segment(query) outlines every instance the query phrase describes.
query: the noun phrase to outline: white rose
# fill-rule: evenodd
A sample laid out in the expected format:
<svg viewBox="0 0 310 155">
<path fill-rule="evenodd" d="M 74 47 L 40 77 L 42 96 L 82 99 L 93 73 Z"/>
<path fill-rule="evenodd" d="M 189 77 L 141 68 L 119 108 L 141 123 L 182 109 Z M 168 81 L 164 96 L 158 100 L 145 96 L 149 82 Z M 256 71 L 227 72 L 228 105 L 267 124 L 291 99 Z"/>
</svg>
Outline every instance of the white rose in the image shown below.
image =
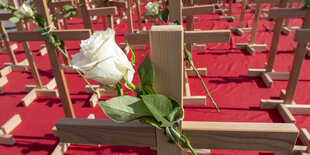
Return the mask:
<svg viewBox="0 0 310 155">
<path fill-rule="evenodd" d="M 85 74 L 85 78 L 89 78 L 99 82 L 103 84 L 110 85 L 115 84 L 123 78 L 129 83 L 131 83 L 135 72 L 132 66 L 127 57 L 114 41 L 115 32 L 111 29 L 107 29 L 106 31 L 97 31 L 88 39 L 82 41 L 80 45 L 81 49 L 80 52 L 72 56 L 72 63 L 74 68 L 81 71 Z"/>
<path fill-rule="evenodd" d="M 145 5 L 146 10 L 146 14 L 150 16 L 157 16 L 159 13 L 159 5 L 155 2 L 148 2 L 146 6 Z"/>
<path fill-rule="evenodd" d="M 30 16 L 30 17 L 34 16 L 34 12 L 30 6 L 31 5 L 27 2 L 23 3 L 23 5 L 19 8 L 19 12 L 23 15 L 26 16 Z"/>
</svg>

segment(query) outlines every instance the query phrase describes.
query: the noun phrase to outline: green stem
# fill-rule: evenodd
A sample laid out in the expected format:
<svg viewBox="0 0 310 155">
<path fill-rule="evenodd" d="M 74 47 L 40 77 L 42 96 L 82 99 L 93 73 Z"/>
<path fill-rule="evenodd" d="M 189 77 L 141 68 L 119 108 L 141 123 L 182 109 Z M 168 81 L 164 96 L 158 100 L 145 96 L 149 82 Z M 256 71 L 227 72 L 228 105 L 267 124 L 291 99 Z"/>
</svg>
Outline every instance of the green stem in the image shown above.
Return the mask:
<svg viewBox="0 0 310 155">
<path fill-rule="evenodd" d="M 213 99 L 207 87 L 202 79 L 202 78 L 198 71 L 193 64 L 193 62 L 192 61 L 188 59 L 187 61 L 191 66 L 199 78 L 203 86 L 206 91 L 208 96 L 215 107 L 217 111 L 218 113 L 219 111 L 219 109 L 217 105 Z"/>
<path fill-rule="evenodd" d="M 90 83 L 88 81 L 84 76 L 78 69 L 74 69 L 83 79 L 88 85 L 91 89 L 93 92 L 94 93 L 96 93 L 97 95 L 97 93 Z M 65 56 L 71 66 L 72 64 L 72 63 L 67 54 L 58 46 L 52 44 L 53 46 L 57 48 L 57 50 L 58 50 Z"/>
<path fill-rule="evenodd" d="M 138 94 L 136 95 L 140 95 L 140 93 L 136 86 L 132 83 L 128 83 L 127 86 L 132 90 Z"/>
<path fill-rule="evenodd" d="M 159 15 L 155 16 L 158 18 L 162 25 L 166 25 L 163 21 Z"/>
</svg>

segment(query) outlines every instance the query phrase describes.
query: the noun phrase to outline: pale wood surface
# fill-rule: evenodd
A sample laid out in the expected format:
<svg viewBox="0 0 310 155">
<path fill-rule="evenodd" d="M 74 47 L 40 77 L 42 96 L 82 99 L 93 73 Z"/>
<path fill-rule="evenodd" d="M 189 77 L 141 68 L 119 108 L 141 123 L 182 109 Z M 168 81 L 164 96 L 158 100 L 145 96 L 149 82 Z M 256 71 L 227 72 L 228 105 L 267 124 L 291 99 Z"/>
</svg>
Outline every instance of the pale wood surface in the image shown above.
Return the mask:
<svg viewBox="0 0 310 155">
<path fill-rule="evenodd" d="M 262 3 L 260 2 L 256 4 L 256 8 L 254 20 L 252 27 L 251 36 L 249 44 L 254 44 L 255 42 L 256 35 L 258 24 L 259 18 L 261 13 L 262 7 Z"/>
<path fill-rule="evenodd" d="M 156 93 L 162 94 L 173 98 L 180 103 L 181 107 L 183 107 L 183 59 L 184 61 L 183 46 L 184 40 L 183 27 L 179 25 L 172 26 L 153 26 L 150 31 L 150 43 L 151 59 L 154 66 L 155 71 L 156 75 L 154 81 L 154 89 Z M 181 155 L 181 150 L 175 145 L 171 144 L 167 142 L 168 138 L 161 130 L 156 129 L 157 149 L 158 147 L 157 154 L 160 155 Z"/>
<path fill-rule="evenodd" d="M 246 7 L 246 4 L 247 0 L 242 0 L 242 4 L 240 18 L 239 26 L 237 27 L 242 28 L 243 28 L 244 24 L 244 19 Z"/>
<path fill-rule="evenodd" d="M 8 134 L 12 131 L 22 122 L 21 118 L 19 114 L 15 114 L 14 116 L 10 118 L 7 122 L 0 127 L 0 129 L 3 133 L 0 132 L 0 136 L 2 134 Z"/>
<path fill-rule="evenodd" d="M 82 40 L 90 38 L 91 32 L 89 29 L 82 29 L 80 30 L 56 30 L 52 31 L 52 34 L 54 34 L 60 37 L 61 39 L 66 40 Z M 22 31 L 17 31 L 19 32 L 12 32 L 8 33 L 9 37 L 11 40 L 12 41 L 40 41 L 44 40 L 41 34 L 41 32 Z"/>
<path fill-rule="evenodd" d="M 117 13 L 117 11 L 116 7 L 113 6 L 111 7 L 98 8 L 88 9 L 88 11 L 90 16 L 100 16 L 109 15 L 113 15 Z"/>
<path fill-rule="evenodd" d="M 112 145 L 135 146 L 145 146 L 149 147 L 152 146 L 156 146 L 155 130 L 156 129 L 148 125 L 142 125 L 137 121 L 126 123 L 119 124 L 112 121 L 113 120 L 93 119 L 77 119 L 61 118 L 56 124 L 57 129 L 60 140 L 65 143 L 86 144 L 99 144 Z"/>
<path fill-rule="evenodd" d="M 71 143 L 65 143 L 59 142 L 56 147 L 51 154 L 52 155 L 64 155 L 68 148 L 69 148 L 70 144 Z"/>
<path fill-rule="evenodd" d="M 194 148 L 227 149 L 245 150 L 286 151 L 291 151 L 294 147 L 298 134 L 298 130 L 294 124 L 288 123 L 242 123 L 234 122 L 236 123 L 228 122 L 191 122 L 183 121 L 183 132 L 190 140 Z M 141 146 L 156 147 L 155 128 L 148 125 L 142 125 L 137 122 L 133 122 L 118 124 L 110 120 L 94 119 L 77 119 L 63 118 L 58 121 L 56 125 L 62 142 L 74 143 L 93 144 L 116 145 Z"/>
<path fill-rule="evenodd" d="M 179 21 L 181 24 L 183 20 L 182 19 L 182 4 L 180 0 L 170 0 L 169 3 L 169 18 L 171 22 Z"/>
<path fill-rule="evenodd" d="M 230 40 L 230 34 L 231 34 L 229 30 L 206 30 L 202 31 L 185 31 L 184 34 L 184 42 L 187 43 L 208 43 L 225 42 L 229 42 Z M 142 44 L 149 44 L 149 32 L 141 32 L 143 33 L 135 34 L 125 34 L 125 39 L 129 41 L 127 42 L 131 45 Z"/>
<path fill-rule="evenodd" d="M 288 151 L 292 150 L 296 141 L 298 134 L 298 130 L 294 124 L 286 123 L 242 123 L 220 122 L 197 122 L 183 121 L 183 132 L 190 140 L 193 147 L 198 148 L 222 149 L 245 150 L 257 150 Z"/>
<path fill-rule="evenodd" d="M 128 25 L 128 29 L 129 33 L 133 33 L 133 21 L 132 16 L 132 12 L 131 8 L 132 10 L 131 4 L 132 6 L 131 0 L 127 0 L 127 5 L 128 3 L 126 10 L 127 19 Z"/>
<path fill-rule="evenodd" d="M 289 110 L 284 104 L 279 104 L 277 107 L 277 111 L 278 111 L 285 123 L 295 123 L 296 121 L 294 117 Z"/>
<path fill-rule="evenodd" d="M 12 145 L 16 142 L 15 141 L 13 136 L 9 134 L 10 135 L 0 135 L 0 144 L 11 145 Z"/>
<path fill-rule="evenodd" d="M 0 31 L 2 32 L 2 36 L 4 43 L 6 47 L 6 49 L 9 55 L 10 59 L 12 63 L 12 64 L 16 65 L 18 63 L 13 49 L 12 49 L 10 45 L 10 41 L 8 36 L 4 25 L 0 19 Z"/>
<path fill-rule="evenodd" d="M 269 17 L 276 18 L 300 18 L 305 17 L 306 13 L 306 10 L 302 10 L 299 8 L 278 8 L 276 9 L 270 9 L 269 13 Z"/>
<path fill-rule="evenodd" d="M 94 32 L 91 20 L 91 17 L 88 11 L 88 2 L 87 4 L 86 0 L 80 0 L 79 3 L 80 4 L 85 4 L 87 5 L 82 5 L 80 6 L 80 10 L 82 15 L 84 27 L 86 29 L 91 29 L 92 33 Z"/>
<path fill-rule="evenodd" d="M 295 33 L 294 41 L 299 42 L 310 42 L 310 29 L 297 29 Z"/>
<path fill-rule="evenodd" d="M 182 10 L 182 16 L 198 15 L 201 14 L 210 14 L 214 13 L 214 6 L 212 5 L 208 5 L 210 6 L 193 6 L 183 7 Z"/>
<path fill-rule="evenodd" d="M 277 52 L 279 41 L 281 35 L 281 31 L 284 18 L 276 18 L 275 25 L 274 27 L 272 39 L 270 49 L 267 63 L 266 67 L 266 71 L 269 72 L 271 72 L 273 68 L 274 65 Z M 284 0 L 279 4 L 279 8 L 285 8 L 287 4 L 288 0 Z M 270 17 L 270 13 L 271 13 L 270 11 L 269 15 Z"/>
<path fill-rule="evenodd" d="M 310 115 L 310 105 L 304 105 L 292 104 L 288 104 L 290 105 L 286 105 L 286 106 L 292 114 L 301 115 Z"/>
<path fill-rule="evenodd" d="M 301 128 L 299 136 L 299 138 L 302 144 L 306 146 L 310 140 L 310 135 L 306 128 Z"/>
<path fill-rule="evenodd" d="M 198 4 L 196 5 L 200 4 L 198 5 L 207 4 L 213 4 L 218 2 L 218 0 L 193 0 L 193 4 Z"/>
</svg>

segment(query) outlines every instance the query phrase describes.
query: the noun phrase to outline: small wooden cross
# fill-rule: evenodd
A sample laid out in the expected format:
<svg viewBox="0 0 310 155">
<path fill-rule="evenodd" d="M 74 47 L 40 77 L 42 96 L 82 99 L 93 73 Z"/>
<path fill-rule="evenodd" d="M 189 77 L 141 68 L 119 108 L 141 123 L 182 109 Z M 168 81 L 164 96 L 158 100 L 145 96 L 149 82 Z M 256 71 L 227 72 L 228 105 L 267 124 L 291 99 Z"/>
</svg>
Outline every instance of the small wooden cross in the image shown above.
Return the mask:
<svg viewBox="0 0 310 155">
<path fill-rule="evenodd" d="M 277 109 L 280 113 L 286 122 L 294 122 L 296 121 L 292 114 L 297 114 L 310 115 L 310 105 L 297 105 L 293 100 L 298 81 L 299 76 L 304 58 L 306 52 L 307 44 L 310 40 L 310 23 L 309 25 L 310 17 L 310 9 L 302 10 L 299 8 L 281 8 L 279 9 L 270 9 L 270 16 L 278 18 L 286 18 L 288 17 L 303 18 L 303 22 L 302 29 L 297 29 L 296 31 L 294 41 L 298 42 L 291 70 L 289 74 L 288 84 L 286 90 L 281 90 L 281 95 L 280 93 L 281 100 L 261 100 L 260 105 L 261 109 Z"/>
<path fill-rule="evenodd" d="M 274 9 L 270 10 L 269 16 L 273 18 L 276 18 L 275 25 L 273 32 L 273 35 L 271 44 L 269 52 L 268 60 L 266 64 L 265 69 L 249 69 L 248 72 L 248 76 L 251 77 L 260 77 L 268 88 L 272 88 L 273 80 L 288 80 L 289 78 L 289 73 L 287 72 L 276 72 L 273 68 L 274 65 L 277 52 L 280 38 L 281 34 L 281 29 L 283 21 L 284 18 L 288 19 L 289 18 L 300 18 L 305 17 L 305 12 L 300 11 L 300 8 L 296 8 L 289 11 L 282 15 L 278 14 L 278 11 Z M 281 5 L 284 7 L 288 1 L 283 1 Z"/>
</svg>

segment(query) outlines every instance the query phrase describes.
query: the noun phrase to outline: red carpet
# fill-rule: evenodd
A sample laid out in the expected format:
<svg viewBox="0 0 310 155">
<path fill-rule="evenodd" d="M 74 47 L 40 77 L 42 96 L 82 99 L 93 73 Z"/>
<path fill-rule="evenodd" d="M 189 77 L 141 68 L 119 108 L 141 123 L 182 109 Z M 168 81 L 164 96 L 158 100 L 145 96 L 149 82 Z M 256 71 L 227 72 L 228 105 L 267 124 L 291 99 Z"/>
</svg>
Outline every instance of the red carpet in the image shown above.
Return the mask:
<svg viewBox="0 0 310 155">
<path fill-rule="evenodd" d="M 197 67 L 204 67 L 208 68 L 208 74 L 204 79 L 221 111 L 218 114 L 210 102 L 205 106 L 193 106 L 185 107 L 185 121 L 206 121 L 229 122 L 267 122 L 282 123 L 283 121 L 279 114 L 274 110 L 260 110 L 259 105 L 260 99 L 278 98 L 281 89 L 286 89 L 287 81 L 275 81 L 272 88 L 266 88 L 260 78 L 251 78 L 247 77 L 247 70 L 250 68 L 263 68 L 264 64 L 267 60 L 267 51 L 257 52 L 255 56 L 251 56 L 245 52 L 235 49 L 236 43 L 246 43 L 250 37 L 249 33 L 241 37 L 232 34 L 231 43 L 207 43 L 207 51 L 194 51 L 193 56 L 194 62 Z M 15 72 L 8 75 L 9 82 L 4 88 L 6 93 L 0 96 L 0 126 L 15 114 L 20 114 L 23 121 L 11 134 L 15 136 L 16 144 L 12 146 L 0 145 L 0 154 L 50 154 L 60 140 L 52 135 L 52 128 L 60 117 L 65 117 L 60 102 L 59 98 L 39 98 L 28 107 L 21 106 L 20 101 L 26 94 L 24 85 L 34 83 L 30 72 Z M 97 118 L 107 118 L 103 113 L 98 106 L 95 108 L 90 108 L 88 100 L 91 96 L 86 94 L 84 89 L 85 84 L 79 76 L 75 74 L 66 74 L 68 85 L 74 108 L 77 118 L 86 118 L 89 114 L 94 113 Z M 157 153 L 148 148 L 136 147 L 112 146 L 99 146 L 101 147 L 71 145 L 66 154 L 85 154 L 126 155 L 132 154 L 148 155 Z M 281 36 L 275 67 L 275 71 L 290 71 L 294 54 L 293 53 L 293 48 L 296 44 L 293 40 L 294 33 L 289 36 Z M 310 65 L 310 61 L 305 58 L 294 101 L 298 104 L 310 104 L 310 71 L 308 67 Z M 232 23 L 225 21 L 219 21 L 219 15 L 205 15 L 197 16 L 201 19 L 195 23 L 195 29 L 208 30 L 223 30 L 234 27 L 238 27 L 239 19 Z M 38 56 L 38 50 L 42 42 L 32 42 L 31 47 L 34 51 L 36 61 L 44 84 L 45 84 L 53 77 L 48 57 L 47 55 L 43 56 Z M 260 20 L 256 43 L 264 43 L 270 46 L 272 34 L 269 26 L 273 22 Z M 198 78 L 191 77 L 189 79 L 192 95 L 206 95 L 202 86 Z M 211 150 L 212 155 L 230 154 L 273 154 L 270 152 L 244 151 L 218 150 Z M 128 32 L 127 23 L 123 23 L 114 26 L 118 37 L 116 39 L 117 43 L 124 42 L 124 33 Z M 310 117 L 306 116 L 299 116 L 295 115 L 297 127 L 310 129 Z M 70 54 L 71 55 L 79 51 L 79 42 L 67 41 L 66 45 Z M 69 22 L 69 28 L 74 29 L 83 28 L 81 21 L 83 19 L 74 19 Z M 146 51 L 136 51 L 137 62 L 140 63 L 149 50 L 149 45 Z M 251 26 L 253 21 L 254 14 L 251 14 L 247 9 L 246 18 L 246 25 Z M 19 61 L 25 59 L 22 47 L 19 43 L 19 48 L 16 52 Z M 4 62 L 9 62 L 9 56 L 3 53 L 0 57 L 0 67 L 2 68 Z M 240 4 L 234 4 L 233 15 L 240 16 Z M 290 26 L 301 26 L 301 20 L 295 19 L 291 21 Z M 99 24 L 94 24 L 95 30 L 102 30 L 101 18 Z M 137 20 L 134 15 L 134 27 L 138 28 Z M 152 23 L 142 24 L 149 29 Z"/>
</svg>

